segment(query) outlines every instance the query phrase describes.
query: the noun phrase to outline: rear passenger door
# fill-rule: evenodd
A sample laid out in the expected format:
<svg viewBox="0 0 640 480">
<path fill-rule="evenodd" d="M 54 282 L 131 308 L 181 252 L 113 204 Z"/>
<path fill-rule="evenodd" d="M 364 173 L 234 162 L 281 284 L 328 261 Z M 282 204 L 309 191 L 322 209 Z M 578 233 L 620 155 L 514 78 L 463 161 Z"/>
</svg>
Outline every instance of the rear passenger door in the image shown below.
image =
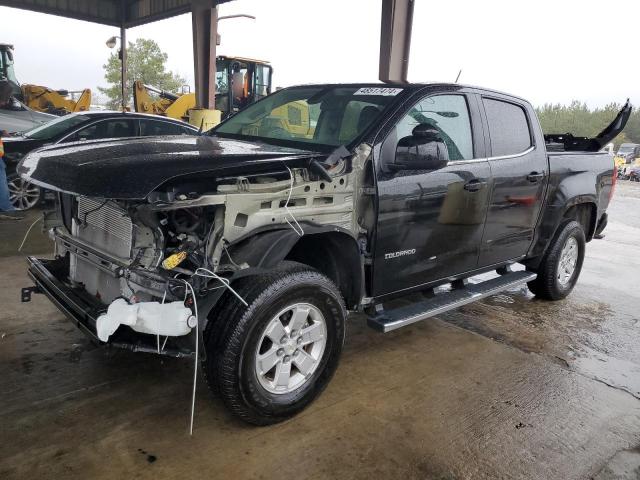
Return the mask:
<svg viewBox="0 0 640 480">
<path fill-rule="evenodd" d="M 549 167 L 546 153 L 542 139 L 535 139 L 537 129 L 532 128 L 536 120 L 533 111 L 507 97 L 482 95 L 480 102 L 484 107 L 486 127 L 489 138 L 489 161 L 492 177 L 489 206 L 482 242 L 478 267 L 488 266 L 525 255 L 532 241 L 535 227 L 541 208 Z"/>
</svg>

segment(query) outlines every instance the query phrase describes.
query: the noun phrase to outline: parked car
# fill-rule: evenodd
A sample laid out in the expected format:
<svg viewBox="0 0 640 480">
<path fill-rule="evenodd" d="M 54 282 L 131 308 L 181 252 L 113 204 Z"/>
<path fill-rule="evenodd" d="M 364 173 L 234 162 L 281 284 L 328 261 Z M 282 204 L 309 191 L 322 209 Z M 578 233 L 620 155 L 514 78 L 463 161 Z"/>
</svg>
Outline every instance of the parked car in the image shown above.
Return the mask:
<svg viewBox="0 0 640 480">
<path fill-rule="evenodd" d="M 201 360 L 207 382 L 235 416 L 260 426 L 281 421 L 304 409 L 327 385 L 337 367 L 343 345 L 347 312 L 365 312 L 370 327 L 385 333 L 524 283 L 540 298 L 554 300 L 566 297 L 578 282 L 587 243 L 604 229 L 615 180 L 613 158 L 599 150 L 621 132 L 632 110 L 628 103 L 611 125 L 595 138 L 580 138 L 568 134 L 543 136 L 534 108 L 523 99 L 494 91 L 451 84 L 339 84 L 285 88 L 247 107 L 205 135 L 179 138 L 111 140 L 49 147 L 28 154 L 17 169 L 25 180 L 56 191 L 58 218 L 47 218 L 57 248 L 54 260 L 28 257 L 29 273 L 36 285 L 22 290 L 24 302 L 35 292 L 42 292 L 96 342 L 137 351 Z M 269 119 L 294 105 L 306 105 L 287 120 L 295 129 Z M 519 262 L 527 269 L 511 270 Z"/>
<path fill-rule="evenodd" d="M 61 117 L 51 116 L 53 120 L 15 136 L 3 138 L 10 195 L 15 208 L 22 210 L 30 209 L 39 203 L 43 196 L 43 189 L 19 177 L 15 170 L 20 159 L 26 154 L 33 150 L 47 145 L 89 141 L 98 139 L 166 135 L 192 135 L 198 131 L 194 126 L 178 120 L 150 115 L 107 111 L 91 111 L 71 114 Z"/>
<path fill-rule="evenodd" d="M 0 107 L 0 135 L 4 131 L 10 134 L 23 132 L 44 124 L 58 117 L 54 115 L 35 111 L 13 98 L 8 106 Z"/>
<path fill-rule="evenodd" d="M 624 143 L 620 145 L 620 146 L 616 154 L 616 164 L 619 166 L 623 166 L 633 164 L 636 162 L 636 159 L 640 159 L 640 144 L 628 143 Z"/>
</svg>

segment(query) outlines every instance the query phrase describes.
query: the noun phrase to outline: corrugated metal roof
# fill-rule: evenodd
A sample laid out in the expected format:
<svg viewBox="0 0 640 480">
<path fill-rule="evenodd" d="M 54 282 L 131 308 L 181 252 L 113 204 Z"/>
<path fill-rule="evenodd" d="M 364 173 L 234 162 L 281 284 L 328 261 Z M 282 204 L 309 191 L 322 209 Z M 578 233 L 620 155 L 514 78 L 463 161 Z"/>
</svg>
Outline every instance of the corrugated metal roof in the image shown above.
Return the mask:
<svg viewBox="0 0 640 480">
<path fill-rule="evenodd" d="M 191 12 L 191 5 L 195 3 L 213 6 L 227 2 L 232 0 L 0 0 L 0 5 L 66 17 L 119 27 L 123 26 L 128 28 L 186 13 Z"/>
</svg>

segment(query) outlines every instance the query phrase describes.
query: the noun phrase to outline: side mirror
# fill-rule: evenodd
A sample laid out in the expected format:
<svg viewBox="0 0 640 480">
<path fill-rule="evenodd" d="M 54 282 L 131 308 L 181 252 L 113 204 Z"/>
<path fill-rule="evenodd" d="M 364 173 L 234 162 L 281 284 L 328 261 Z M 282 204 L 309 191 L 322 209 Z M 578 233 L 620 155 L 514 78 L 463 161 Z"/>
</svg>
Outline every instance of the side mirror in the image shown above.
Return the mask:
<svg viewBox="0 0 640 480">
<path fill-rule="evenodd" d="M 419 124 L 413 129 L 412 134 L 399 140 L 396 150 L 395 162 L 388 166 L 394 170 L 436 170 L 445 167 L 449 161 L 449 156 L 447 147 L 438 130 L 431 125 L 427 124 Z"/>
</svg>

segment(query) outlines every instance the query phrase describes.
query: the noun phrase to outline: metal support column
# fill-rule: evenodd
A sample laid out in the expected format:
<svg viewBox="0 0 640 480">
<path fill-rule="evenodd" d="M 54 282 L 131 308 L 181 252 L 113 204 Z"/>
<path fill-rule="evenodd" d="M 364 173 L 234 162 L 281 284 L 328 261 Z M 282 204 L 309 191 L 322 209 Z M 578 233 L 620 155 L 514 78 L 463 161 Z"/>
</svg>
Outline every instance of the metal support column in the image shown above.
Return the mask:
<svg viewBox="0 0 640 480">
<path fill-rule="evenodd" d="M 192 3 L 192 21 L 194 56 L 194 69 L 196 104 L 196 108 L 215 109 L 216 45 L 218 12 L 212 1 L 199 2 Z"/>
<path fill-rule="evenodd" d="M 407 78 L 414 4 L 414 0 L 382 0 L 381 30 L 380 45 L 379 79 L 384 82 L 407 82 Z"/>
<path fill-rule="evenodd" d="M 128 103 L 127 80 L 127 54 L 126 49 L 127 45 L 126 40 L 126 28 L 123 26 L 121 26 L 120 33 L 120 38 L 121 46 L 120 50 L 121 68 L 121 79 L 122 111 L 126 111 Z"/>
</svg>

